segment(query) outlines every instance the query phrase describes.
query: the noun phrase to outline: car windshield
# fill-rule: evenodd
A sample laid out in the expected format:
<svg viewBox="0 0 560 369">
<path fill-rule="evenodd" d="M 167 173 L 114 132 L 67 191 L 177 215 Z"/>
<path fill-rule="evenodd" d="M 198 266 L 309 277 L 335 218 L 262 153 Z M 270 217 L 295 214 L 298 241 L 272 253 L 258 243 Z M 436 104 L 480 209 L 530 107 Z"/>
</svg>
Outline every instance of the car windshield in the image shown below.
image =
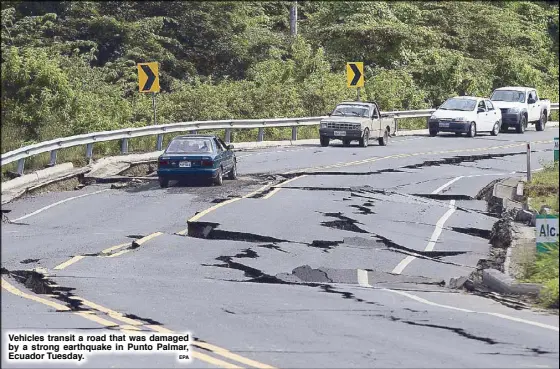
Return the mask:
<svg viewBox="0 0 560 369">
<path fill-rule="evenodd" d="M 525 94 L 524 92 L 508 90 L 500 90 L 494 92 L 491 97 L 491 100 L 494 101 L 517 102 L 521 102 L 521 103 L 525 102 Z"/>
<path fill-rule="evenodd" d="M 210 139 L 187 138 L 183 139 L 174 139 L 170 144 L 164 153 L 171 154 L 185 154 L 208 153 L 212 152 L 212 144 Z"/>
<path fill-rule="evenodd" d="M 367 117 L 369 112 L 369 111 L 368 107 L 356 105 L 340 105 L 335 108 L 335 109 L 331 115 L 334 116 L 350 116 Z"/>
<path fill-rule="evenodd" d="M 472 99 L 463 99 L 451 98 L 453 99 L 448 99 L 445 103 L 440 106 L 439 109 L 444 110 L 468 111 L 473 111 L 476 105 L 476 100 Z"/>
</svg>

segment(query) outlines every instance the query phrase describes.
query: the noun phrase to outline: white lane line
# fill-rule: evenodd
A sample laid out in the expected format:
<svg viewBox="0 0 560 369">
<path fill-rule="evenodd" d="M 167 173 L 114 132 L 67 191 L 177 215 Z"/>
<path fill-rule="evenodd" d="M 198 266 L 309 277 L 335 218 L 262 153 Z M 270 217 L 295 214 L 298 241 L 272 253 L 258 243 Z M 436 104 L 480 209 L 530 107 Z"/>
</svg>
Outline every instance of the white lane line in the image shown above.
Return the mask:
<svg viewBox="0 0 560 369">
<path fill-rule="evenodd" d="M 437 194 L 455 182 L 464 177 L 462 175 L 451 180 L 435 190 L 430 194 Z"/>
<path fill-rule="evenodd" d="M 394 290 L 386 288 L 379 288 L 380 290 L 400 295 L 408 298 L 423 304 L 442 308 L 450 310 L 454 310 L 469 313 L 489 315 L 504 319 L 535 326 L 559 332 L 559 327 L 529 320 L 511 316 L 504 314 L 492 312 L 476 311 L 438 303 L 431 301 L 425 299 L 413 294 L 404 291 Z M 360 286 L 364 287 L 375 288 L 369 284 L 367 271 L 358 268 L 357 272 L 358 282 Z"/>
<path fill-rule="evenodd" d="M 73 197 L 68 198 L 57 202 L 39 209 L 29 214 L 23 216 L 19 218 L 13 220 L 13 222 L 16 222 L 30 217 L 38 214 L 53 207 L 57 206 L 66 202 L 80 198 L 100 193 L 111 190 L 109 189 L 104 189 L 102 190 Z"/>
<path fill-rule="evenodd" d="M 445 223 L 451 216 L 456 210 L 455 204 L 455 200 L 451 200 L 449 204 L 449 208 L 445 214 L 437 221 L 435 228 L 431 236 L 430 240 L 424 250 L 425 251 L 433 251 L 434 248 L 443 230 Z M 391 273 L 396 274 L 401 274 L 404 269 L 417 257 L 414 256 L 408 256 L 400 262 L 392 271 Z"/>
<path fill-rule="evenodd" d="M 427 300 L 415 295 L 402 291 L 387 289 L 382 287 L 381 291 L 382 290 L 401 295 L 409 298 L 421 303 L 442 308 L 461 311 L 469 313 L 473 313 L 489 315 L 495 316 L 504 319 L 510 320 L 543 328 L 559 332 L 559 327 L 554 326 L 542 323 L 524 319 L 511 316 L 504 314 L 491 312 L 477 311 L 470 310 L 447 305 L 440 304 Z"/>
</svg>

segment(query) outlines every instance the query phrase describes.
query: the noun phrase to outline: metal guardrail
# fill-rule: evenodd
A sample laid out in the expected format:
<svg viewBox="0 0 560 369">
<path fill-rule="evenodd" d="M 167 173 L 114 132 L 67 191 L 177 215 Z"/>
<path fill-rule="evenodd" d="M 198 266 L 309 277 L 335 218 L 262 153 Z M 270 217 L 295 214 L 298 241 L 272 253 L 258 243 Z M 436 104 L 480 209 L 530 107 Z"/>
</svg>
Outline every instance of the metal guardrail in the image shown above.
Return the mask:
<svg viewBox="0 0 560 369">
<path fill-rule="evenodd" d="M 121 152 L 125 155 L 128 151 L 128 139 L 132 138 L 157 135 L 156 151 L 162 150 L 163 140 L 163 135 L 167 133 L 182 132 L 195 132 L 199 130 L 225 129 L 225 142 L 230 143 L 232 129 L 259 129 L 257 141 L 264 141 L 264 128 L 273 127 L 292 127 L 292 140 L 297 140 L 297 128 L 301 126 L 318 125 L 322 119 L 329 118 L 325 116 L 319 117 L 286 118 L 268 119 L 236 120 L 196 121 L 166 124 L 91 133 L 55 139 L 23 147 L 1 155 L 1 166 L 18 161 L 17 172 L 22 175 L 24 171 L 25 159 L 31 156 L 47 152 L 51 153 L 50 162 L 51 166 L 56 164 L 57 150 L 77 146 L 86 145 L 86 158 L 91 159 L 93 155 L 93 144 L 99 142 L 121 140 Z M 382 116 L 393 117 L 397 119 L 428 117 L 437 109 L 426 109 L 422 110 L 396 111 L 381 112 Z M 553 103 L 550 110 L 558 110 L 559 103 Z"/>
</svg>

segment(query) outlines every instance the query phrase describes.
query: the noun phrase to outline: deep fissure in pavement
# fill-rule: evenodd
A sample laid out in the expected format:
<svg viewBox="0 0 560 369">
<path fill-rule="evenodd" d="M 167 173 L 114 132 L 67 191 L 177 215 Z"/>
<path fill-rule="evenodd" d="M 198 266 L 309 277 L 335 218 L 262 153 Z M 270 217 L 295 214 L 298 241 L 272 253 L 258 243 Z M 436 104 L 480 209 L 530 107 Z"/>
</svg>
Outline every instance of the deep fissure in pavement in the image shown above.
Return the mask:
<svg viewBox="0 0 560 369">
<path fill-rule="evenodd" d="M 26 264 L 35 263 L 41 260 L 42 259 L 25 259 L 19 262 L 22 264 Z"/>
<path fill-rule="evenodd" d="M 219 223 L 203 222 L 198 221 L 194 222 L 188 221 L 188 236 L 198 238 L 217 240 L 224 240 L 248 242 L 263 243 L 273 243 L 292 242 L 290 241 L 251 233 L 230 231 L 216 229 L 219 225 Z"/>
<path fill-rule="evenodd" d="M 328 251 L 334 248 L 344 242 L 345 241 L 338 241 L 318 240 L 313 240 L 310 244 L 306 244 L 311 247 L 323 249 L 323 253 L 324 252 L 328 253 Z"/>
<path fill-rule="evenodd" d="M 321 225 L 331 228 L 336 229 L 359 233 L 370 233 L 362 229 L 355 224 L 362 224 L 357 221 L 351 218 L 345 216 L 339 212 L 337 213 L 323 213 L 325 216 L 330 217 L 338 218 L 338 220 L 332 221 L 327 221 L 321 222 Z"/>
<path fill-rule="evenodd" d="M 359 212 L 357 213 L 364 215 L 377 214 L 371 210 L 370 207 L 372 207 L 372 205 L 365 205 L 369 203 L 367 203 L 363 205 L 350 205 L 350 206 L 359 210 Z"/>
<path fill-rule="evenodd" d="M 277 245 L 271 243 L 269 244 L 258 245 L 257 247 L 268 248 L 266 249 L 271 249 L 285 253 L 289 253 L 288 252 L 284 250 Z"/>
<path fill-rule="evenodd" d="M 129 313 L 127 314 L 122 314 L 127 318 L 138 320 L 148 324 L 155 325 L 161 325 L 163 324 L 159 322 L 150 318 L 144 318 L 134 314 Z"/>
<path fill-rule="evenodd" d="M 8 272 L 15 280 L 22 284 L 27 288 L 37 294 L 43 295 L 44 294 L 53 295 L 57 299 L 62 302 L 72 311 L 87 311 L 89 309 L 82 306 L 81 301 L 73 298 L 74 296 L 72 292 L 74 288 L 59 286 L 47 278 L 42 274 L 36 271 L 28 270 L 17 270 Z"/>
<path fill-rule="evenodd" d="M 451 227 L 452 231 L 477 237 L 489 240 L 491 239 L 492 231 L 478 228 L 469 227 L 465 228 L 461 227 Z"/>
<path fill-rule="evenodd" d="M 303 175 L 352 175 L 356 176 L 365 175 L 373 175 L 387 173 L 401 172 L 408 173 L 402 169 L 417 169 L 425 167 L 460 164 L 466 162 L 475 162 L 483 160 L 513 156 L 522 155 L 526 155 L 526 151 L 519 151 L 521 152 L 505 153 L 494 153 L 474 155 L 456 156 L 434 160 L 426 160 L 421 163 L 408 165 L 395 168 L 384 169 L 375 171 L 361 172 L 338 172 L 316 171 L 312 171 L 308 172 L 304 171 L 295 172 L 287 174 L 279 174 L 283 177 L 289 179 Z"/>
<path fill-rule="evenodd" d="M 501 343 L 491 338 L 478 336 L 467 332 L 462 328 L 459 328 L 432 324 L 422 323 L 406 320 L 400 320 L 401 322 L 409 325 L 429 327 L 431 328 L 442 329 L 450 331 L 455 333 L 461 336 L 469 339 L 487 343 L 491 345 Z"/>
<path fill-rule="evenodd" d="M 411 194 L 411 196 L 421 197 L 426 198 L 437 200 L 447 201 L 450 200 L 465 200 L 467 201 L 474 200 L 474 198 L 470 196 L 466 195 L 454 194 Z"/>
<path fill-rule="evenodd" d="M 41 295 L 49 295 L 63 303 L 72 311 L 87 311 L 105 314 L 104 312 L 83 306 L 81 300 L 75 297 L 73 292 L 76 288 L 60 286 L 41 273 L 33 270 L 22 270 L 10 271 L 3 267 L 2 268 L 2 274 L 7 274 L 11 276 L 17 281 L 36 294 Z M 162 325 L 161 323 L 149 318 L 145 318 L 132 314 L 122 314 L 126 317 L 133 319 L 137 319 L 146 323 L 154 325 Z M 57 312 L 65 312 L 65 310 L 57 310 Z M 102 329 L 112 328 L 112 326 L 105 327 Z M 119 327 L 116 322 L 114 327 Z"/>
</svg>

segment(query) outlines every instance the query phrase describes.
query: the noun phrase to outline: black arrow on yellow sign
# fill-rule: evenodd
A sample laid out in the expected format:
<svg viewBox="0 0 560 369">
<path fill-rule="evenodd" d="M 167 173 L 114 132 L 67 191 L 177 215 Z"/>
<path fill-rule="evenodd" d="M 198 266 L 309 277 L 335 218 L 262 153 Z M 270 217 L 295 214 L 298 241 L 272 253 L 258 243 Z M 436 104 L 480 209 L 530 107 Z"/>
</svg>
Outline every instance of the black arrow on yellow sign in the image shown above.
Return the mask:
<svg viewBox="0 0 560 369">
<path fill-rule="evenodd" d="M 364 87 L 364 83 L 363 62 L 348 62 L 347 65 L 347 87 Z"/>
<path fill-rule="evenodd" d="M 153 62 L 149 63 L 140 63 L 137 65 L 138 69 L 139 87 L 139 92 L 151 92 L 155 93 L 160 91 L 159 81 L 158 64 L 157 62 Z"/>
<path fill-rule="evenodd" d="M 141 67 L 144 72 L 147 76 L 147 79 L 142 89 L 142 91 L 150 91 L 154 82 L 156 78 L 156 76 L 152 71 L 148 65 L 141 65 Z"/>
<path fill-rule="evenodd" d="M 356 65 L 357 64 L 350 64 L 350 66 L 352 70 L 354 73 L 354 77 L 351 82 L 352 87 L 353 86 L 357 85 L 359 81 L 362 76 L 362 74 L 361 72 Z"/>
</svg>

